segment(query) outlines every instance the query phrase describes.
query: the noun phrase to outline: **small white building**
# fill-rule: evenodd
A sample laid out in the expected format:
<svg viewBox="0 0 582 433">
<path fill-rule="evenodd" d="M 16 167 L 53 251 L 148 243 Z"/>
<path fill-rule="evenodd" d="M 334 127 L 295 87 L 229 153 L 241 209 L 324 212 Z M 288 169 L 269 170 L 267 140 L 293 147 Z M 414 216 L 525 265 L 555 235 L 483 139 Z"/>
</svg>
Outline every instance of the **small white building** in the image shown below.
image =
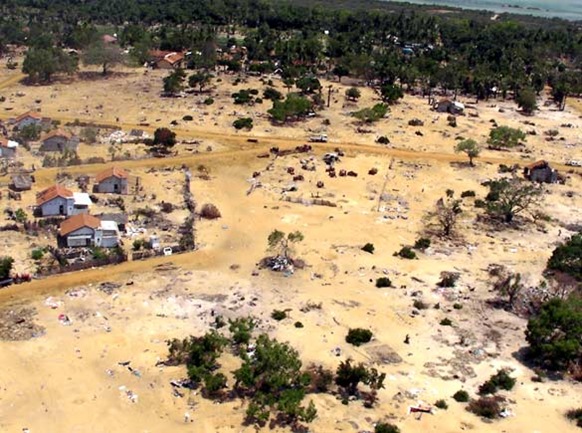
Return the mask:
<svg viewBox="0 0 582 433">
<path fill-rule="evenodd" d="M 71 216 L 79 214 L 85 214 L 89 212 L 89 208 L 92 203 L 91 199 L 87 193 L 74 193 L 63 186 L 58 184 L 44 190 L 37 195 L 37 208 L 36 213 L 39 217 L 56 216 Z"/>
<path fill-rule="evenodd" d="M 87 214 L 78 214 L 67 219 L 60 224 L 59 235 L 59 245 L 69 247 L 87 247 L 94 246 L 108 248 L 112 248 L 117 246 L 119 242 L 119 231 L 116 223 L 112 221 L 102 221 L 98 218 Z"/>
<path fill-rule="evenodd" d="M 18 142 L 6 139 L 7 138 L 0 137 L 0 158 L 12 158 L 16 157 L 17 149 L 19 145 Z"/>
</svg>

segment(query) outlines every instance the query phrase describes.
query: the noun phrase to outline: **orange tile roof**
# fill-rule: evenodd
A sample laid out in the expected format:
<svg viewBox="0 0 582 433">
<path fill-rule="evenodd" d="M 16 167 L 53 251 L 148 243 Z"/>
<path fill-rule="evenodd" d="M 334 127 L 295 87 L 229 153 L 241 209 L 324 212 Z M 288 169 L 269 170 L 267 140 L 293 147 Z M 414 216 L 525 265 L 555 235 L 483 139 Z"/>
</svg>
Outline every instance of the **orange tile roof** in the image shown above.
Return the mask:
<svg viewBox="0 0 582 433">
<path fill-rule="evenodd" d="M 61 185 L 57 184 L 44 190 L 37 194 L 37 205 L 40 206 L 45 203 L 57 197 L 69 198 L 73 197 L 73 193 L 68 189 Z"/>
<path fill-rule="evenodd" d="M 549 164 L 544 160 L 540 160 L 526 166 L 526 168 L 528 168 L 530 170 L 538 168 L 544 168 Z"/>
<path fill-rule="evenodd" d="M 60 224 L 60 235 L 65 236 L 71 233 L 84 227 L 89 227 L 95 229 L 99 227 L 101 223 L 99 219 L 91 215 L 87 214 L 78 214 L 67 219 Z"/>
<path fill-rule="evenodd" d="M 17 123 L 24 119 L 28 117 L 31 117 L 40 120 L 42 120 L 42 115 L 37 112 L 33 111 L 29 111 L 27 112 L 22 114 L 15 119 L 15 120 Z"/>
<path fill-rule="evenodd" d="M 184 54 L 180 53 L 173 52 L 164 56 L 164 60 L 165 60 L 172 65 L 176 64 L 184 59 Z"/>
<path fill-rule="evenodd" d="M 128 179 L 128 172 L 123 169 L 117 166 L 113 166 L 101 172 L 96 175 L 96 179 L 97 183 L 100 183 L 108 178 L 113 177 L 124 179 Z"/>
<path fill-rule="evenodd" d="M 44 137 L 42 137 L 41 141 L 44 141 L 50 138 L 56 137 L 59 136 L 64 137 L 70 140 L 72 136 L 69 132 L 59 129 L 47 133 Z"/>
</svg>

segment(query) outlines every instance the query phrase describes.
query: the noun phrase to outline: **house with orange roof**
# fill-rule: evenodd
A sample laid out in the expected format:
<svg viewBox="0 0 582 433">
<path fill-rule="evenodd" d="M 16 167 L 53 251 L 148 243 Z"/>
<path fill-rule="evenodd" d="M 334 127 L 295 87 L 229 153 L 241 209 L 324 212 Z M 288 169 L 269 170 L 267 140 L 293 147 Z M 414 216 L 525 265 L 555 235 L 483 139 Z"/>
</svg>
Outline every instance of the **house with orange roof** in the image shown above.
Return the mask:
<svg viewBox="0 0 582 433">
<path fill-rule="evenodd" d="M 156 68 L 163 69 L 176 69 L 181 67 L 183 63 L 185 57 L 183 53 L 177 52 L 171 52 L 163 55 L 163 57 L 155 59 L 155 64 Z"/>
<path fill-rule="evenodd" d="M 74 193 L 62 185 L 56 184 L 38 193 L 37 196 L 35 215 L 39 217 L 56 216 L 69 216 L 88 213 L 92 202 L 87 193 Z"/>
<path fill-rule="evenodd" d="M 27 126 L 32 125 L 36 125 L 40 127 L 44 125 L 50 124 L 51 120 L 50 118 L 43 117 L 41 114 L 35 111 L 28 111 L 11 120 L 11 122 L 17 130 L 21 130 Z"/>
<path fill-rule="evenodd" d="M 128 194 L 128 180 L 129 176 L 127 171 L 122 168 L 117 166 L 113 166 L 97 174 L 95 179 L 96 181 L 94 191 L 100 193 L 107 193 Z"/>
<path fill-rule="evenodd" d="M 87 247 L 94 246 L 108 248 L 112 248 L 117 246 L 119 242 L 119 231 L 115 222 L 111 221 L 104 221 L 94 216 L 86 214 L 78 214 L 67 219 L 60 224 L 58 240 L 59 246 L 70 247 Z"/>
<path fill-rule="evenodd" d="M 45 152 L 53 152 L 76 151 L 79 143 L 79 138 L 66 131 L 58 129 L 44 135 L 41 139 L 40 151 Z"/>
</svg>

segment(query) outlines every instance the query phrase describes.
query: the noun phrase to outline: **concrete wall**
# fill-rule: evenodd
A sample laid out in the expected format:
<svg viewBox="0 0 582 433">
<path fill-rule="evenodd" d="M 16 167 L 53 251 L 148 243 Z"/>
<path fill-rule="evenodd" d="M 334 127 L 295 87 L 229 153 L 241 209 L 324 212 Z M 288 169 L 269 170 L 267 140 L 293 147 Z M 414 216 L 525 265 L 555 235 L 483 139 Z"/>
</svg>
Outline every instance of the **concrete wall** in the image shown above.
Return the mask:
<svg viewBox="0 0 582 433">
<path fill-rule="evenodd" d="M 41 216 L 55 216 L 62 215 L 69 216 L 73 214 L 73 198 L 67 198 L 57 197 L 45 203 L 41 207 Z M 60 207 L 63 206 L 62 213 Z"/>
<path fill-rule="evenodd" d="M 104 180 L 98 184 L 97 189 L 98 193 L 113 193 L 128 194 L 128 183 L 127 179 L 121 179 L 113 176 Z"/>
</svg>

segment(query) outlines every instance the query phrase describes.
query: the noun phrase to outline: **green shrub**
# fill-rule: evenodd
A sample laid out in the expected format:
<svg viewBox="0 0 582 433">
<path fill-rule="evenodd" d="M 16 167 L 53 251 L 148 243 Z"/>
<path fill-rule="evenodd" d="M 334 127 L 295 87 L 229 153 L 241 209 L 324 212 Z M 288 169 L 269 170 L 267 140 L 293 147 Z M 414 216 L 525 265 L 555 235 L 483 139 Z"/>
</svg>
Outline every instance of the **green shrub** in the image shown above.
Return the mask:
<svg viewBox="0 0 582 433">
<path fill-rule="evenodd" d="M 376 287 L 379 288 L 391 287 L 392 285 L 391 280 L 387 277 L 379 277 L 376 281 Z"/>
<path fill-rule="evenodd" d="M 302 328 L 305 326 L 301 323 L 303 322 L 298 321 L 296 323 L 295 321 L 294 327 L 297 328 Z"/>
<path fill-rule="evenodd" d="M 249 130 L 253 128 L 253 122 L 252 118 L 240 118 L 236 120 L 233 123 L 233 127 L 234 125 L 235 129 L 239 130 L 244 128 Z"/>
<path fill-rule="evenodd" d="M 44 250 L 41 248 L 35 248 L 31 253 L 31 258 L 34 260 L 41 260 L 44 255 Z"/>
<path fill-rule="evenodd" d="M 463 191 L 461 194 L 461 198 L 471 197 L 475 197 L 476 195 L 475 191 L 471 190 L 466 190 L 468 191 Z"/>
<path fill-rule="evenodd" d="M 248 344 L 252 336 L 252 332 L 256 326 L 256 322 L 254 318 L 250 317 L 244 318 L 237 318 L 233 320 L 229 319 L 228 321 L 229 325 L 229 330 L 231 333 L 233 342 L 238 345 L 243 344 Z"/>
<path fill-rule="evenodd" d="M 396 253 L 396 255 L 402 258 L 411 260 L 417 258 L 416 254 L 412 249 L 412 248 L 408 246 L 404 246 L 400 251 Z"/>
<path fill-rule="evenodd" d="M 579 409 L 572 409 L 568 411 L 567 410 L 566 417 L 572 421 L 576 421 L 576 425 L 581 428 L 582 428 L 582 408 L 577 408 Z"/>
<path fill-rule="evenodd" d="M 182 120 L 185 121 L 191 121 L 193 120 L 193 116 L 189 115 L 184 115 L 186 116 L 183 116 Z"/>
<path fill-rule="evenodd" d="M 415 241 L 414 248 L 415 249 L 422 251 L 423 251 L 430 247 L 431 243 L 431 240 L 428 238 L 420 238 Z"/>
<path fill-rule="evenodd" d="M 360 249 L 371 254 L 373 254 L 375 250 L 375 248 L 373 244 L 371 243 L 367 243 Z"/>
<path fill-rule="evenodd" d="M 484 200 L 480 199 L 476 199 L 474 202 L 474 206 L 477 208 L 485 208 L 486 206 L 486 202 Z"/>
<path fill-rule="evenodd" d="M 348 333 L 345 339 L 346 342 L 355 346 L 359 346 L 370 341 L 373 335 L 373 334 L 370 330 L 361 328 L 352 328 L 354 329 L 349 329 Z"/>
<path fill-rule="evenodd" d="M 392 424 L 380 422 L 376 424 L 374 431 L 374 433 L 400 433 L 400 429 L 396 426 Z"/>
<path fill-rule="evenodd" d="M 440 323 L 441 326 L 452 326 L 453 322 L 449 319 L 447 318 L 445 318 L 441 320 Z"/>
<path fill-rule="evenodd" d="M 479 394 L 482 395 L 494 394 L 500 389 L 510 391 L 515 385 L 516 379 L 511 377 L 506 369 L 501 369 L 495 374 L 490 377 L 490 379 L 483 383 L 479 388 Z"/>
<path fill-rule="evenodd" d="M 215 103 L 214 99 L 211 97 L 209 97 L 207 98 L 202 102 L 206 105 L 209 106 Z"/>
<path fill-rule="evenodd" d="M 440 409 L 444 409 L 444 410 L 448 409 L 448 405 L 447 403 L 444 399 L 440 399 L 435 402 L 435 406 Z"/>
<path fill-rule="evenodd" d="M 287 319 L 287 315 L 286 311 L 282 310 L 273 310 L 273 311 L 271 314 L 271 318 L 277 321 L 280 321 L 285 319 L 286 317 Z"/>
<path fill-rule="evenodd" d="M 459 303 L 454 303 L 453 306 L 453 308 L 457 310 L 461 310 L 463 307 L 463 305 Z"/>
<path fill-rule="evenodd" d="M 429 305 L 421 300 L 417 299 L 415 299 L 413 303 L 414 308 L 421 310 L 428 309 L 429 307 Z"/>
<path fill-rule="evenodd" d="M 455 401 L 460 402 L 468 402 L 469 400 L 469 395 L 467 391 L 463 390 L 460 390 L 456 392 L 455 393 L 452 397 Z"/>
<path fill-rule="evenodd" d="M 550 270 L 559 271 L 571 276 L 582 283 L 582 233 L 575 234 L 566 242 L 555 248 L 547 264 L 547 268 Z"/>
<path fill-rule="evenodd" d="M 441 272 L 441 279 L 437 284 L 438 287 L 445 288 L 455 287 L 456 283 L 460 277 L 460 274 L 456 272 L 450 272 L 445 271 Z"/>
</svg>

